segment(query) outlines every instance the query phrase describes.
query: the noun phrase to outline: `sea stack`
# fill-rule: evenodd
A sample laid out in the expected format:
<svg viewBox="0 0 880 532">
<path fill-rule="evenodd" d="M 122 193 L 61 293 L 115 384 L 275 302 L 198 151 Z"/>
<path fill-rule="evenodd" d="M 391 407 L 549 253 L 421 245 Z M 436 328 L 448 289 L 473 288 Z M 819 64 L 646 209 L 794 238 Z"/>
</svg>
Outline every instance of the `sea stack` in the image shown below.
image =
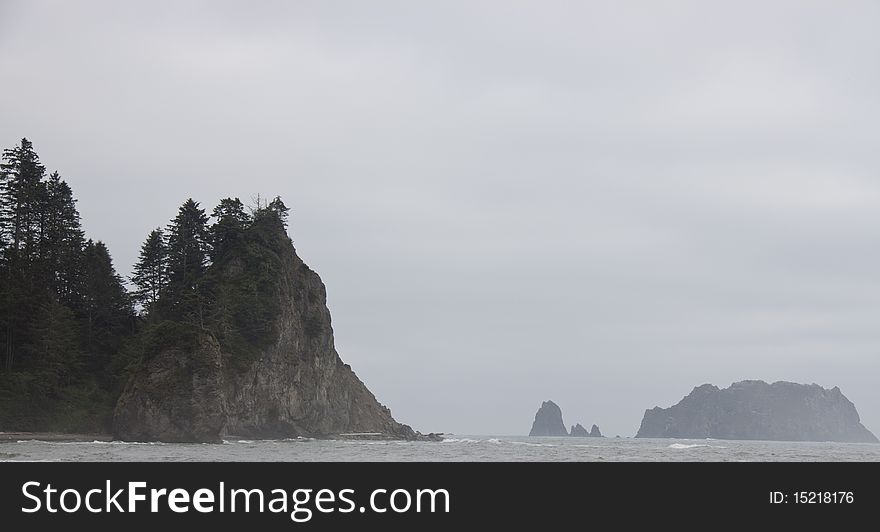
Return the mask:
<svg viewBox="0 0 880 532">
<path fill-rule="evenodd" d="M 568 436 L 569 434 L 563 422 L 561 408 L 552 401 L 544 401 L 535 415 L 535 418 L 529 436 Z"/>
<path fill-rule="evenodd" d="M 281 221 L 270 213 L 263 213 L 215 260 L 206 273 L 204 284 L 210 285 L 212 298 L 204 309 L 205 316 L 223 315 L 222 327 L 208 328 L 184 319 L 166 320 L 155 324 L 143 335 L 141 359 L 120 397 L 115 410 L 114 431 L 117 438 L 128 441 L 219 442 L 228 434 L 250 438 L 330 437 L 347 433 L 367 433 L 386 438 L 414 439 L 423 437 L 406 425 L 398 423 L 336 352 L 324 285 L 319 276 L 298 257 Z"/>
<path fill-rule="evenodd" d="M 571 427 L 570 436 L 575 437 L 589 437 L 590 433 L 579 423 Z"/>
<path fill-rule="evenodd" d="M 771 384 L 754 379 L 735 383 L 724 390 L 708 383 L 697 387 L 677 404 L 665 409 L 657 407 L 646 411 L 636 438 L 706 438 L 740 440 L 878 442 L 877 438 L 861 424 L 856 408 L 842 393 L 838 387 L 826 389 L 816 384 L 807 385 L 788 382 L 776 382 Z"/>
<path fill-rule="evenodd" d="M 603 437 L 598 426 L 595 424 L 593 424 L 589 435 L 591 437 Z"/>
</svg>

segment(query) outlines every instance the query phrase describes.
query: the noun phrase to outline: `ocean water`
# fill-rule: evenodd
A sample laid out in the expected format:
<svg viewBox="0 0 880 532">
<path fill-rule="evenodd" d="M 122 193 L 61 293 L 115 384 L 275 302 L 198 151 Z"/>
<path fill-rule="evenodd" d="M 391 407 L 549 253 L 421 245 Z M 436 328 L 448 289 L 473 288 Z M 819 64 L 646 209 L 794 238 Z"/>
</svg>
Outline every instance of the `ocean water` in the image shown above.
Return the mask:
<svg viewBox="0 0 880 532">
<path fill-rule="evenodd" d="M 513 436 L 450 436 L 441 442 L 368 441 L 298 439 L 284 440 L 247 440 L 231 439 L 221 444 L 177 444 L 109 442 L 52 442 L 33 440 L 0 442 L 0 461 L 335 461 L 404 462 L 427 461 L 454 462 L 468 461 L 517 462 L 548 461 L 694 461 L 698 462 L 803 461 L 880 461 L 880 444 L 853 444 L 822 442 L 787 442 L 663 439 L 605 438 L 544 438 Z"/>
</svg>

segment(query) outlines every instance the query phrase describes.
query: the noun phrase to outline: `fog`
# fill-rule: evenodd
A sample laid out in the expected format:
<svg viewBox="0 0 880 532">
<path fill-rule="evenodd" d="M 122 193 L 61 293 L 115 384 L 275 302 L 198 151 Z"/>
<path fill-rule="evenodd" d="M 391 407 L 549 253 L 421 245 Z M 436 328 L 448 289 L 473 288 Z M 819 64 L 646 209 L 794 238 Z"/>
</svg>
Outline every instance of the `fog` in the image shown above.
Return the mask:
<svg viewBox="0 0 880 532">
<path fill-rule="evenodd" d="M 5 0 L 0 7 L 0 146 L 11 147 L 26 135 L 50 170 L 59 170 L 75 191 L 87 236 L 107 242 L 118 270 L 127 275 L 149 230 L 165 225 L 188 196 L 210 209 L 223 197 L 281 196 L 292 209 L 290 232 L 299 254 L 326 282 L 338 351 L 396 418 L 423 431 L 487 434 L 526 434 L 543 399 L 560 404 L 566 423 L 598 424 L 606 435 L 634 436 L 645 408 L 671 405 L 705 381 L 721 386 L 744 379 L 785 380 L 841 387 L 869 429 L 880 432 L 880 189 L 877 126 L 880 121 L 880 5 L 875 2 L 370 2 L 55 2 Z"/>
</svg>

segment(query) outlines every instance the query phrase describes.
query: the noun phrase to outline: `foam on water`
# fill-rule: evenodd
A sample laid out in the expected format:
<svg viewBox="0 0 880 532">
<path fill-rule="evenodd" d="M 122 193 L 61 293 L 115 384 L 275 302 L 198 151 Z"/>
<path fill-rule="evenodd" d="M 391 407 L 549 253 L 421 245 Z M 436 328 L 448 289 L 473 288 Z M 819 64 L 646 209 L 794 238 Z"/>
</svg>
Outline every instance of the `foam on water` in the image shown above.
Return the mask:
<svg viewBox="0 0 880 532">
<path fill-rule="evenodd" d="M 535 447 L 555 447 L 555 445 L 546 443 L 536 443 L 516 441 L 511 441 L 510 444 L 515 445 Z"/>
<path fill-rule="evenodd" d="M 104 442 L 0 441 L 0 460 L 19 461 L 317 461 L 449 461 L 701 461 L 880 461 L 880 444 L 866 444 L 745 441 L 677 439 L 592 439 L 588 442 L 574 438 L 545 438 L 510 435 L 459 435 L 446 439 L 444 444 L 427 441 L 363 441 L 319 439 L 315 440 L 245 440 L 237 436 L 229 437 L 226 445 L 202 444 Z M 254 443 L 237 443 L 242 440 Z"/>
<path fill-rule="evenodd" d="M 727 447 L 707 444 L 688 444 L 674 443 L 668 446 L 668 447 L 672 449 L 680 449 L 703 448 L 713 448 L 724 449 Z"/>
</svg>

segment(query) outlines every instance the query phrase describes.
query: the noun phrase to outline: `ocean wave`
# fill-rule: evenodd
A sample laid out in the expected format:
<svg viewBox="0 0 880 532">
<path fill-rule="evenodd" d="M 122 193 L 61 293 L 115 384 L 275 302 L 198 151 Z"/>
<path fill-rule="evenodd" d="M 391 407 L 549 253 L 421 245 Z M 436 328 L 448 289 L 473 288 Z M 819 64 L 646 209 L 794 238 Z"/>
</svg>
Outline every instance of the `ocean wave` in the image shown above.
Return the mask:
<svg viewBox="0 0 880 532">
<path fill-rule="evenodd" d="M 534 447 L 555 447 L 556 445 L 544 443 L 536 443 L 517 441 L 511 441 L 510 444 L 515 445 Z"/>
<path fill-rule="evenodd" d="M 480 443 L 481 440 L 472 439 L 468 438 L 446 438 L 442 440 L 442 443 Z"/>
<path fill-rule="evenodd" d="M 724 449 L 727 447 L 707 444 L 688 444 L 674 443 L 670 445 L 669 444 L 668 448 L 675 449 L 680 449 L 703 448 L 711 448 Z"/>
</svg>

